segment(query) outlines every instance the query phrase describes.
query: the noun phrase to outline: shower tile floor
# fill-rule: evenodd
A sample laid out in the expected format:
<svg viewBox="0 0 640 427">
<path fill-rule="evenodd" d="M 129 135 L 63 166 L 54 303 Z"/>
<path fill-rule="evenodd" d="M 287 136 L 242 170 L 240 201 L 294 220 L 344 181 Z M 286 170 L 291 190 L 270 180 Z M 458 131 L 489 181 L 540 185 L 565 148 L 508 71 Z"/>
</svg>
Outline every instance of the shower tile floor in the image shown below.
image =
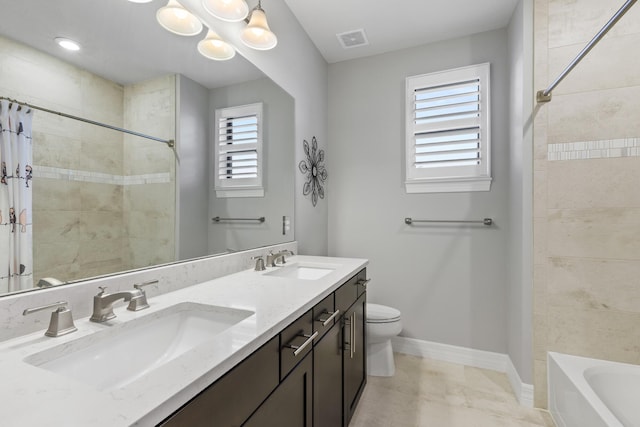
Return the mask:
<svg viewBox="0 0 640 427">
<path fill-rule="evenodd" d="M 545 411 L 520 406 L 513 393 L 506 375 L 498 372 L 395 353 L 396 373 L 394 377 L 368 377 L 368 381 L 355 414 L 349 427 L 555 427 L 550 415 Z"/>
</svg>

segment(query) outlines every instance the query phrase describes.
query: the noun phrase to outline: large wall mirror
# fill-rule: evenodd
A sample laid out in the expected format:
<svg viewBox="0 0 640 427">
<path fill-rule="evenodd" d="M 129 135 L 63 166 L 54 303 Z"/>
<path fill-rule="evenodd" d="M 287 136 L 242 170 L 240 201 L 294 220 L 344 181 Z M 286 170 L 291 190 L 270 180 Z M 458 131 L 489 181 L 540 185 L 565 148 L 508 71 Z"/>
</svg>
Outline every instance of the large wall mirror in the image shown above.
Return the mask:
<svg viewBox="0 0 640 427">
<path fill-rule="evenodd" d="M 176 147 L 36 110 L 32 126 L 32 208 L 23 225 L 31 227 L 32 238 L 20 247 L 31 246 L 32 266 L 23 266 L 33 274 L 15 281 L 6 276 L 8 262 L 21 263 L 0 252 L 0 295 L 38 289 L 42 278 L 53 277 L 64 283 L 193 258 L 226 253 L 293 240 L 294 196 L 294 99 L 239 54 L 229 61 L 212 61 L 200 55 L 195 46 L 206 35 L 206 26 L 198 36 L 182 37 L 167 32 L 156 22 L 156 11 L 167 2 L 158 0 L 143 4 L 124 1 L 57 0 L 0 0 L 4 18 L 0 31 L 0 96 L 158 137 L 176 140 Z M 263 195 L 248 197 L 232 197 L 214 190 L 214 176 L 219 159 L 213 159 L 214 136 L 219 125 L 214 120 L 216 110 L 258 103 L 262 106 L 262 129 Z M 12 233 L 21 231 L 10 223 L 8 214 L 0 211 L 0 244 L 6 248 Z M 80 43 L 81 51 L 63 51 L 53 39 L 64 36 Z"/>
</svg>

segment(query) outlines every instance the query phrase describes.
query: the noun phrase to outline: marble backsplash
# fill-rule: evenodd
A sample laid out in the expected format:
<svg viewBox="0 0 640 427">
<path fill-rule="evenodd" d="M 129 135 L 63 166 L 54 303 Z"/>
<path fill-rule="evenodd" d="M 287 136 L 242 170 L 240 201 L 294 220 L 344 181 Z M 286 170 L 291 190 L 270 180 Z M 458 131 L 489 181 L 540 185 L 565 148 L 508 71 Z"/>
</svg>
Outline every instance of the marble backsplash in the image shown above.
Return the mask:
<svg viewBox="0 0 640 427">
<path fill-rule="evenodd" d="M 51 312 L 47 310 L 26 316 L 22 314 L 24 309 L 48 304 L 59 301 L 67 301 L 75 319 L 90 316 L 93 305 L 93 296 L 99 292 L 98 286 L 106 286 L 109 292 L 132 289 L 134 284 L 158 279 L 158 284 L 149 285 L 145 288 L 150 304 L 153 304 L 153 297 L 254 267 L 253 256 L 265 255 L 271 251 L 290 250 L 297 254 L 297 241 L 281 244 L 254 249 L 213 257 L 208 257 L 93 279 L 71 284 L 35 291 L 9 295 L 0 297 L 0 341 L 41 330 L 43 333 L 43 339 L 56 339 L 44 337 L 44 332 L 48 326 Z M 125 309 L 125 304 L 121 302 L 115 304 L 116 312 Z"/>
</svg>

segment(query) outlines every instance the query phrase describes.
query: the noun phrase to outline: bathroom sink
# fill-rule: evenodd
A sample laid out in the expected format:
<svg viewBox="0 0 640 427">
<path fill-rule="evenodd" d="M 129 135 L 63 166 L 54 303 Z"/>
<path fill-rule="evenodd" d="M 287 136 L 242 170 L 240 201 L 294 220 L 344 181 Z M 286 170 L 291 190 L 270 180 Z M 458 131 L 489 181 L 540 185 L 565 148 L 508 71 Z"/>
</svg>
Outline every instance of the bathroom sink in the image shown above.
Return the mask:
<svg viewBox="0 0 640 427">
<path fill-rule="evenodd" d="M 105 330 L 27 357 L 25 362 L 38 367 L 96 387 L 100 390 L 109 390 L 121 388 L 214 337 L 225 330 L 255 313 L 251 311 L 194 303 L 180 303 L 168 308 Z"/>
<path fill-rule="evenodd" d="M 321 278 L 334 271 L 338 267 L 330 264 L 300 263 L 296 263 L 280 267 L 265 274 L 267 275 L 305 280 L 316 280 Z"/>
</svg>

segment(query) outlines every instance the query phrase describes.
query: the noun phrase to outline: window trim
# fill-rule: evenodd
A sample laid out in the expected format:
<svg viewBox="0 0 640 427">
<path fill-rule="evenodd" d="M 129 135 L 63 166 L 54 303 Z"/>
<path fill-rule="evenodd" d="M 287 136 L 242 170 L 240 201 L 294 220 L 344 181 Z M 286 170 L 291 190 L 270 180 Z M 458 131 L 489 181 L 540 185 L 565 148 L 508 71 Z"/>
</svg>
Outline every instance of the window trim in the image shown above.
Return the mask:
<svg viewBox="0 0 640 427">
<path fill-rule="evenodd" d="M 474 191 L 489 191 L 492 182 L 491 171 L 491 137 L 490 126 L 491 122 L 490 105 L 490 63 L 485 63 L 409 77 L 406 78 L 405 141 L 405 189 L 407 193 L 467 192 Z M 417 132 L 414 118 L 416 90 L 432 88 L 440 86 L 465 82 L 477 79 L 480 85 L 480 115 L 478 124 L 480 137 L 480 165 L 431 168 L 415 168 L 415 136 Z M 431 125 L 435 129 L 438 125 Z"/>
<path fill-rule="evenodd" d="M 263 176 L 264 176 L 263 161 L 263 147 L 264 143 L 263 136 L 263 103 L 257 103 L 216 109 L 213 133 L 213 146 L 214 144 L 213 157 L 214 189 L 218 198 L 262 197 L 264 197 Z M 257 140 L 256 144 L 257 162 L 257 177 L 242 179 L 242 183 L 235 180 L 221 180 L 219 176 L 220 162 L 220 143 L 219 136 L 220 122 L 227 118 L 248 116 L 255 115 L 257 119 Z"/>
</svg>

